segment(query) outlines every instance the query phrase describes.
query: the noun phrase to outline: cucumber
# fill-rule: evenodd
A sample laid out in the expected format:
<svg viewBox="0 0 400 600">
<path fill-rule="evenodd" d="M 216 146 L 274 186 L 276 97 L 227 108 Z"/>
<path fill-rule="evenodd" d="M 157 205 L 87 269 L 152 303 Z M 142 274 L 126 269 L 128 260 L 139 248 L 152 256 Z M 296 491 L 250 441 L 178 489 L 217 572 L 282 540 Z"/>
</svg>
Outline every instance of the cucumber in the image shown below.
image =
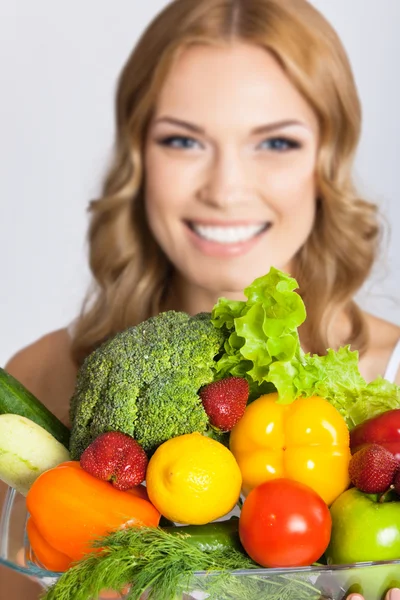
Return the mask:
<svg viewBox="0 0 400 600">
<path fill-rule="evenodd" d="M 0 367 L 0 414 L 17 414 L 25 417 L 42 427 L 67 448 L 69 447 L 70 430 L 54 415 L 30 392 L 16 379 Z"/>
<path fill-rule="evenodd" d="M 69 452 L 65 447 L 43 428 L 25 417 L 13 414 L 1 414 L 0 419 L 0 479 L 23 495 L 27 494 L 31 486 L 40 474 L 70 459 Z"/>
<path fill-rule="evenodd" d="M 200 550 L 208 552 L 228 548 L 243 551 L 243 548 L 240 542 L 238 530 L 239 519 L 236 517 L 232 517 L 228 520 L 224 521 L 213 522 L 202 525 L 172 526 L 162 527 L 163 530 L 173 535 L 185 534 L 185 541 L 199 548 Z"/>
</svg>

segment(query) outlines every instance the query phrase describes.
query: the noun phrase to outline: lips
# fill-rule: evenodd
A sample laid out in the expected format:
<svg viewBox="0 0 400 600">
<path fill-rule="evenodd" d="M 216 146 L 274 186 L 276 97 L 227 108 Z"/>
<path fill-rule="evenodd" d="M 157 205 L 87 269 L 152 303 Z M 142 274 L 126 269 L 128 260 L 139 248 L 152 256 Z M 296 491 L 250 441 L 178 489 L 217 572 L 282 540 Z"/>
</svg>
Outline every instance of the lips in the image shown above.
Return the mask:
<svg viewBox="0 0 400 600">
<path fill-rule="evenodd" d="M 251 240 L 267 230 L 273 224 L 269 222 L 238 224 L 209 224 L 190 221 L 186 224 L 196 235 L 206 241 L 223 245 L 235 245 L 247 242 Z"/>
<path fill-rule="evenodd" d="M 185 221 L 189 239 L 192 245 L 204 256 L 221 259 L 228 259 L 238 257 L 246 254 L 251 251 L 253 247 L 257 245 L 264 235 L 272 226 L 272 222 L 248 222 L 250 221 L 233 222 Z"/>
</svg>

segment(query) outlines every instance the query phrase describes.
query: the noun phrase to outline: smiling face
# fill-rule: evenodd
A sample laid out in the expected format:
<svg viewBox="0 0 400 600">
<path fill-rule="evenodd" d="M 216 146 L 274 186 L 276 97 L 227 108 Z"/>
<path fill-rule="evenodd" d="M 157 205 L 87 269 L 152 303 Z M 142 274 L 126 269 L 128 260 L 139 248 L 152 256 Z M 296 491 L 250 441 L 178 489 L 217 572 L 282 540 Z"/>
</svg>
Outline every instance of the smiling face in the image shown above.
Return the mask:
<svg viewBox="0 0 400 600">
<path fill-rule="evenodd" d="M 226 47 L 197 45 L 186 48 L 176 60 L 163 86 L 147 136 L 145 151 L 145 199 L 148 222 L 153 235 L 176 269 L 178 286 L 192 294 L 208 295 L 211 301 L 219 296 L 241 297 L 241 291 L 257 277 L 265 274 L 271 266 L 290 271 L 293 258 L 308 237 L 313 225 L 316 205 L 315 168 L 318 139 L 318 123 L 312 109 L 295 88 L 273 57 L 262 48 L 238 42 Z"/>
</svg>

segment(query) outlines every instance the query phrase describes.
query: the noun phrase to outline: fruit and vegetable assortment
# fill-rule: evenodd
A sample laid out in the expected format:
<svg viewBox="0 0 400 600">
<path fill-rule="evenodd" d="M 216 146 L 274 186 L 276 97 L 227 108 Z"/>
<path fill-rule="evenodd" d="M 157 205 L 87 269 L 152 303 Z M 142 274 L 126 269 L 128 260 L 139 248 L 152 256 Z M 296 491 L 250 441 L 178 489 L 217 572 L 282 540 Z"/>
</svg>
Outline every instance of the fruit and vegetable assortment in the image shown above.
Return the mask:
<svg viewBox="0 0 400 600">
<path fill-rule="evenodd" d="M 193 317 L 170 310 L 116 335 L 94 351 L 81 366 L 71 404 L 71 432 L 18 382 L 0 368 L 0 478 L 26 496 L 28 513 L 27 529 L 32 557 L 40 567 L 63 574 L 46 593 L 46 600 L 90 600 L 110 589 L 138 600 L 144 592 L 160 600 L 180 597 L 198 571 L 214 574 L 207 591 L 209 598 L 258 598 L 256 577 L 251 591 L 242 589 L 241 578 L 232 576 L 233 571 L 300 567 L 315 564 L 339 564 L 400 559 L 400 388 L 380 378 L 367 384 L 358 371 L 358 355 L 347 346 L 321 356 L 303 353 L 297 330 L 307 316 L 294 279 L 273 268 L 245 290 L 246 301 L 219 300 L 211 314 L 202 313 Z M 318 590 L 307 584 L 307 590 L 297 589 L 293 598 L 319 598 Z M 266 597 L 287 597 L 284 577 Z"/>
</svg>

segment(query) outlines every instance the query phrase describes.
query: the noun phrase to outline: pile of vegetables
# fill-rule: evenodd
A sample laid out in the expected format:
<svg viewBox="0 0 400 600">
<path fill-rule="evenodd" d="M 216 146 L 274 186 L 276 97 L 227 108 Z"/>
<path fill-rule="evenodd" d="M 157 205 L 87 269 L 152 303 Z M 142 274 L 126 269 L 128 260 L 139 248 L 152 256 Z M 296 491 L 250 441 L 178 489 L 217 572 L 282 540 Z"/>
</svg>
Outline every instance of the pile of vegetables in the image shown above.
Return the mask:
<svg viewBox="0 0 400 600">
<path fill-rule="evenodd" d="M 246 378 L 250 384 L 253 397 L 265 392 L 278 391 L 280 403 L 290 403 L 296 398 L 317 395 L 327 399 L 344 417 L 350 429 L 366 419 L 400 406 L 400 387 L 386 381 L 381 377 L 367 384 L 358 371 L 358 352 L 350 350 L 349 345 L 336 351 L 328 349 L 325 356 L 306 354 L 301 350 L 298 328 L 306 318 L 304 303 L 299 295 L 294 291 L 297 287 L 297 281 L 272 267 L 267 275 L 257 279 L 244 291 L 248 301 L 233 301 L 221 298 L 212 311 L 212 321 L 215 327 L 221 329 L 226 339 L 223 353 L 216 361 L 215 367 L 218 379 L 230 375 Z"/>
<path fill-rule="evenodd" d="M 314 587 L 298 576 L 295 581 L 287 580 L 284 573 L 262 579 L 258 570 L 262 567 L 295 567 L 311 564 L 336 555 L 330 539 L 340 539 L 337 533 L 342 512 L 334 504 L 349 492 L 350 472 L 357 472 L 358 481 L 376 482 L 372 457 L 349 470 L 351 459 L 349 430 L 359 431 L 366 421 L 400 409 L 400 388 L 379 377 L 368 385 L 358 371 L 358 355 L 347 347 L 327 351 L 325 357 L 303 353 L 297 330 L 307 316 L 294 279 L 273 268 L 245 290 L 246 301 L 219 300 L 211 314 L 188 315 L 173 311 L 165 312 L 114 336 L 88 356 L 81 368 L 71 403 L 71 433 L 6 371 L 0 370 L 0 478 L 26 495 L 29 517 L 27 530 L 36 561 L 49 570 L 65 572 L 44 597 L 48 600 L 87 600 L 98 597 L 105 588 L 121 592 L 129 588 L 129 598 L 138 600 L 146 589 L 150 598 L 165 600 L 181 596 L 186 589 L 204 589 L 210 599 L 269 597 L 301 600 L 321 597 L 320 585 Z M 171 441 L 201 435 L 214 444 L 225 444 L 242 481 L 242 492 L 247 495 L 240 516 L 220 523 L 174 518 L 185 527 L 177 527 L 166 521 L 167 512 L 158 501 L 157 485 L 176 485 L 175 474 L 182 478 L 179 450 L 162 473 L 160 455 Z M 223 473 L 204 471 L 199 484 L 201 455 L 189 459 L 194 514 L 213 484 L 224 485 Z M 386 458 L 387 471 L 389 487 L 395 488 L 397 465 Z M 295 503 L 303 524 L 290 528 Z M 367 442 L 384 443 L 373 426 Z M 400 537 L 400 504 L 395 496 L 394 507 Z M 268 528 L 260 526 L 279 513 L 281 521 Z M 361 487 L 348 502 L 366 501 Z M 228 477 L 226 485 L 240 505 L 239 494 Z M 147 472 L 156 474 L 147 480 L 147 491 L 141 484 Z M 246 582 L 233 572 L 245 569 Z M 211 577 L 197 577 L 197 572 L 206 572 Z"/>
<path fill-rule="evenodd" d="M 278 391 L 280 403 L 289 403 L 299 397 L 320 396 L 327 399 L 344 417 L 350 428 L 366 419 L 398 406 L 400 402 L 400 389 L 380 377 L 368 385 L 358 371 L 358 354 L 346 346 L 336 352 L 330 349 L 325 356 L 306 354 L 301 350 L 298 328 L 306 318 L 304 303 L 296 291 L 297 281 L 272 267 L 267 275 L 257 279 L 245 290 L 247 301 L 233 301 L 222 298 L 216 304 L 211 314 L 204 313 L 191 317 L 184 313 L 169 310 L 115 336 L 89 355 L 79 372 L 76 390 L 71 401 L 71 417 L 72 427 L 70 447 L 72 458 L 77 460 L 92 440 L 104 431 L 117 430 L 132 436 L 150 453 L 162 442 L 175 436 L 196 431 L 213 433 L 199 395 L 200 388 L 212 381 L 232 376 L 245 378 L 250 386 L 250 400 L 264 393 Z"/>
</svg>

